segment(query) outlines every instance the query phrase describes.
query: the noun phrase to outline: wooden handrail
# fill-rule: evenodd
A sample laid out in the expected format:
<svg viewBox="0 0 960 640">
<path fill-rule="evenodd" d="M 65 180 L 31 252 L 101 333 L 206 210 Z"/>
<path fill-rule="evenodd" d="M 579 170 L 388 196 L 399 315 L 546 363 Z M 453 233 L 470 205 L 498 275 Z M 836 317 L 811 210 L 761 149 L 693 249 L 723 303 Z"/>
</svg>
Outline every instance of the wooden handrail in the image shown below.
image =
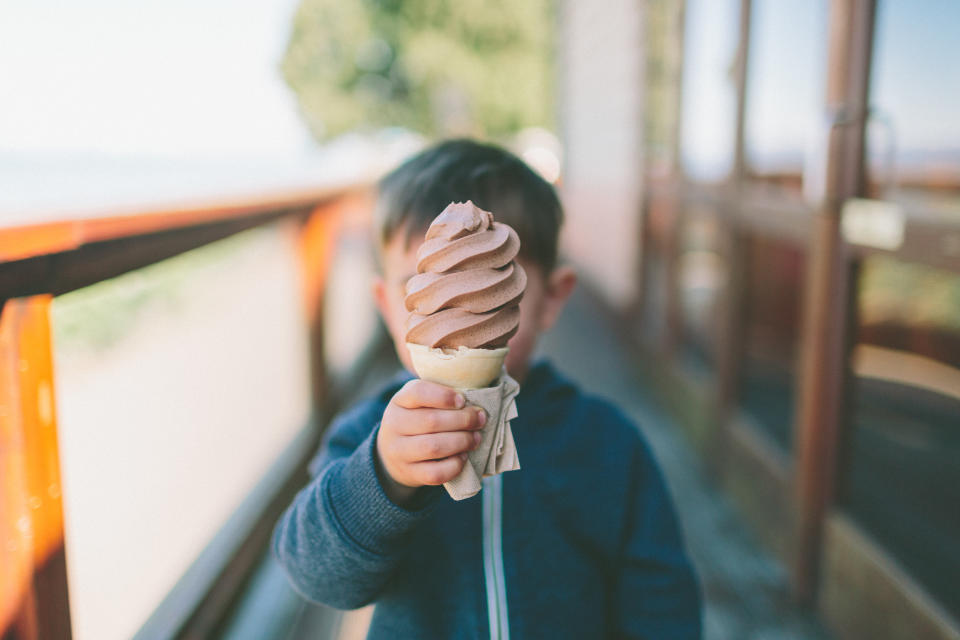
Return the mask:
<svg viewBox="0 0 960 640">
<path fill-rule="evenodd" d="M 139 208 L 119 207 L 84 216 L 79 219 L 65 218 L 43 223 L 0 227 L 0 263 L 59 253 L 77 249 L 88 244 L 232 220 L 236 221 L 273 211 L 299 209 L 313 206 L 353 192 L 361 192 L 369 187 L 367 182 L 344 185 L 271 191 L 242 198 L 230 197 L 198 199 L 163 205 L 159 204 Z"/>
<path fill-rule="evenodd" d="M 369 187 L 364 184 L 352 183 L 336 187 L 268 192 L 247 198 L 224 198 L 173 205 L 145 207 L 137 215 L 129 210 L 104 211 L 101 216 L 62 220 L 38 224 L 0 228 L 0 300 L 43 294 L 57 295 L 113 277 L 287 215 L 308 216 L 315 207 L 364 193 Z"/>
<path fill-rule="evenodd" d="M 649 200 L 677 201 L 688 207 L 706 206 L 748 233 L 778 237 L 804 247 L 810 244 L 815 207 L 804 200 L 800 195 L 768 188 L 757 184 L 743 184 L 736 188 L 726 183 L 708 184 L 676 179 L 664 179 L 650 184 L 648 195 Z M 960 222 L 919 202 L 890 201 L 901 213 L 905 241 L 896 249 L 879 248 L 843 239 L 844 256 L 851 261 L 873 254 L 885 255 L 909 262 L 915 262 L 960 273 Z"/>
</svg>

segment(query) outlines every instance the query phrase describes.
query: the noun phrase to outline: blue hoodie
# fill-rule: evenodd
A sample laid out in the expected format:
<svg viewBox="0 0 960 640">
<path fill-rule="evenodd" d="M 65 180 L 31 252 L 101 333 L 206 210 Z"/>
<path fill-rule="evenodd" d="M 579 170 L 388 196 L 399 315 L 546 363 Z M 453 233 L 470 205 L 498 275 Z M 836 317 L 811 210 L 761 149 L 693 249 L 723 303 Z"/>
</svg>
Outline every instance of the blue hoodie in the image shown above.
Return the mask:
<svg viewBox="0 0 960 640">
<path fill-rule="evenodd" d="M 379 481 L 373 457 L 379 421 L 390 398 L 410 376 L 400 375 L 374 397 L 336 418 L 310 468 L 313 479 L 297 496 L 278 522 L 273 535 L 273 551 L 296 589 L 306 598 L 345 610 L 376 603 L 368 638 L 638 638 L 661 640 L 700 638 L 700 603 L 699 587 L 683 545 L 672 503 L 655 460 L 636 426 L 611 403 L 582 392 L 544 360 L 532 367 L 517 399 L 519 417 L 511 423 L 522 469 L 486 479 L 480 495 L 456 503 L 439 487 L 423 488 L 411 509 L 399 507 L 386 496 Z"/>
</svg>

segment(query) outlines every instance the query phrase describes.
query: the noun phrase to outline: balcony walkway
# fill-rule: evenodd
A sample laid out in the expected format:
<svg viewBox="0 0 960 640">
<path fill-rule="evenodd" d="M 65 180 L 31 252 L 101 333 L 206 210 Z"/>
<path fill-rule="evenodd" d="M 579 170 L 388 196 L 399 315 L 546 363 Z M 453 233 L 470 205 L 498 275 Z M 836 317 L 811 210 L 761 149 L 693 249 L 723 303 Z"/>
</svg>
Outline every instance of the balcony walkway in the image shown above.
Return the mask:
<svg viewBox="0 0 960 640">
<path fill-rule="evenodd" d="M 752 538 L 725 497 L 712 486 L 696 456 L 653 399 L 643 392 L 633 367 L 602 312 L 593 307 L 587 294 L 577 293 L 555 329 L 543 340 L 542 349 L 565 373 L 582 384 L 584 388 L 610 397 L 634 418 L 648 438 L 665 473 L 679 511 L 691 555 L 700 575 L 706 599 L 704 639 L 709 640 L 825 640 L 830 637 L 811 614 L 796 610 L 788 599 L 786 572 Z M 326 608 L 304 604 L 290 591 L 277 567 L 268 560 L 257 578 L 263 585 L 249 594 L 251 602 L 257 593 L 270 596 L 250 603 L 247 613 L 234 621 L 224 638 L 277 638 L 301 640 L 330 637 L 338 625 L 337 614 Z M 386 358 L 367 379 L 367 388 L 393 371 L 397 364 Z M 266 618 L 273 621 L 271 633 L 266 634 L 263 625 Z M 354 633 L 343 633 L 341 637 L 355 638 Z"/>
</svg>

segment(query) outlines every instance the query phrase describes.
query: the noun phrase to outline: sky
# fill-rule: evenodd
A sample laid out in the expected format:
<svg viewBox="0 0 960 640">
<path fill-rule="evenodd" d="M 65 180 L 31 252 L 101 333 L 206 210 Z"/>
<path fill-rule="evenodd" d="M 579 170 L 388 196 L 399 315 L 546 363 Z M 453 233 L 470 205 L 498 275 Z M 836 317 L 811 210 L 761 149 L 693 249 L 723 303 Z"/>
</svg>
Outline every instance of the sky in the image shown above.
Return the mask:
<svg viewBox="0 0 960 640">
<path fill-rule="evenodd" d="M 282 154 L 298 153 L 311 146 L 309 134 L 299 119 L 295 102 L 278 71 L 297 0 L 93 0 L 75 1 L 35 0 L 0 0 L 0 152 L 61 153 L 92 153 L 165 157 Z"/>
<path fill-rule="evenodd" d="M 877 111 L 891 121 L 900 147 L 908 150 L 960 149 L 960 33 L 960 2 L 953 0 L 882 0 L 878 10 L 876 40 L 879 44 L 874 62 L 872 103 Z"/>
<path fill-rule="evenodd" d="M 960 55 L 957 38 L 960 28 L 960 3 L 956 0 L 879 0 L 870 99 L 873 118 L 871 151 L 882 156 L 892 143 L 900 169 L 908 168 L 920 158 L 945 157 L 955 166 L 960 162 Z M 748 72 L 745 147 L 748 162 L 759 168 L 775 169 L 820 157 L 826 115 L 825 100 L 828 0 L 753 0 Z M 730 170 L 733 149 L 734 103 L 732 68 L 740 0 L 688 0 L 686 9 L 685 72 L 683 83 L 683 131 L 681 152 L 689 175 L 709 181 L 721 178 Z"/>
<path fill-rule="evenodd" d="M 750 61 L 748 68 L 745 149 L 748 162 L 761 166 L 774 165 L 792 155 L 794 161 L 806 153 L 823 153 L 822 148 L 812 149 L 814 142 L 812 132 L 822 124 L 816 117 L 823 113 L 827 38 L 828 0 L 808 0 L 785 3 L 780 0 L 756 0 L 752 6 Z"/>
</svg>

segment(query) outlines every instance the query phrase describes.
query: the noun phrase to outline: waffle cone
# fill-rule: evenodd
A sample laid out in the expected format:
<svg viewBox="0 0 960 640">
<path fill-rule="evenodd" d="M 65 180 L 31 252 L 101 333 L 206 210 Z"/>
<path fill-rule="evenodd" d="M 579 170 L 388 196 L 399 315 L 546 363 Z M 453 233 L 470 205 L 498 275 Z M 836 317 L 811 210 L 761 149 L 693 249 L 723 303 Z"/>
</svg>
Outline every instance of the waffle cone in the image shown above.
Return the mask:
<svg viewBox="0 0 960 640">
<path fill-rule="evenodd" d="M 413 343 L 407 343 L 415 371 L 419 378 L 459 389 L 476 389 L 488 386 L 499 378 L 508 349 L 507 347 L 491 349 L 474 349 L 463 347 L 456 349 L 433 348 Z"/>
</svg>

